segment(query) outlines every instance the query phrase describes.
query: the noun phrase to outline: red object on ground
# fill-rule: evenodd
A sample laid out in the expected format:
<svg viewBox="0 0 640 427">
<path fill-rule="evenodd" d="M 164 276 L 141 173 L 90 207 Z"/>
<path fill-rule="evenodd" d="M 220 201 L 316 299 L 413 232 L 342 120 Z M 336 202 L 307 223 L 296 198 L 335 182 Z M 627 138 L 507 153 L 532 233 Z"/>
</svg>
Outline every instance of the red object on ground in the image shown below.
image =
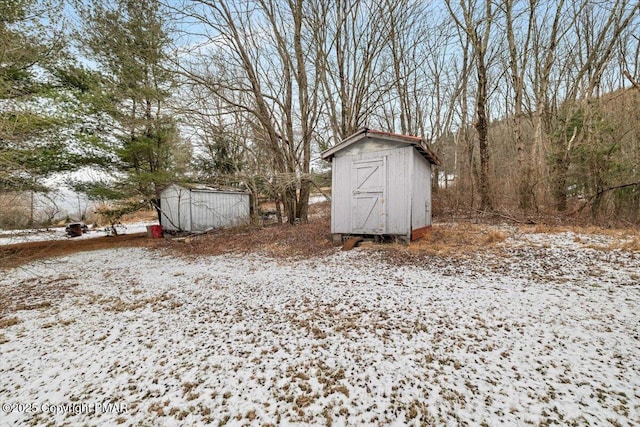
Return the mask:
<svg viewBox="0 0 640 427">
<path fill-rule="evenodd" d="M 150 229 L 152 239 L 153 238 L 162 238 L 163 236 L 163 230 L 162 225 L 153 225 L 149 227 Z"/>
</svg>

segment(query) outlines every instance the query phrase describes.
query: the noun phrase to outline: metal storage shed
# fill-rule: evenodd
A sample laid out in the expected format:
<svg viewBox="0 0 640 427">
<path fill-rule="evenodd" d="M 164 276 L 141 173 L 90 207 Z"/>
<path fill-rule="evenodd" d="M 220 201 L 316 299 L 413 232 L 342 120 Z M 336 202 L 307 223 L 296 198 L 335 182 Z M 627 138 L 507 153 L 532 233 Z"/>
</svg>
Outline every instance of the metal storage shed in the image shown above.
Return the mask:
<svg viewBox="0 0 640 427">
<path fill-rule="evenodd" d="M 219 228 L 248 223 L 250 219 L 250 197 L 248 193 L 232 191 L 223 191 L 199 185 L 183 184 L 171 184 L 161 192 L 160 206 L 161 210 L 161 224 L 164 230 L 175 231 L 203 231 L 214 228 Z"/>
<path fill-rule="evenodd" d="M 336 239 L 349 235 L 393 236 L 408 240 L 414 240 L 423 236 L 431 225 L 431 166 L 439 164 L 439 160 L 426 144 L 423 138 L 365 129 L 360 130 L 332 148 L 322 152 L 322 158 L 332 162 L 332 186 L 331 231 Z"/>
</svg>

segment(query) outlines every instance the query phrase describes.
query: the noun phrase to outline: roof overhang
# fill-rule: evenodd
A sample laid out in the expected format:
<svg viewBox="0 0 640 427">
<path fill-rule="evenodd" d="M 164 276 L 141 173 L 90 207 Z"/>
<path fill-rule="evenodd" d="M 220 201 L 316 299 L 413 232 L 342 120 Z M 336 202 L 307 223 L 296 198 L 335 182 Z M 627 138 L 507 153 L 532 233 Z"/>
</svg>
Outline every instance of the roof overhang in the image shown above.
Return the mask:
<svg viewBox="0 0 640 427">
<path fill-rule="evenodd" d="M 400 144 L 413 146 L 429 163 L 436 165 L 440 165 L 441 161 L 433 152 L 422 138 L 416 136 L 404 135 L 380 131 L 363 128 L 345 139 L 341 142 L 333 147 L 321 153 L 321 158 L 330 162 L 335 154 L 357 142 L 367 138 L 374 138 L 394 142 Z"/>
<path fill-rule="evenodd" d="M 174 182 L 166 186 L 162 191 L 164 191 L 172 186 L 178 187 L 191 192 L 209 193 L 230 194 L 249 194 L 248 192 L 239 190 L 222 189 L 208 186 L 203 184 L 187 183 L 178 183 Z"/>
</svg>

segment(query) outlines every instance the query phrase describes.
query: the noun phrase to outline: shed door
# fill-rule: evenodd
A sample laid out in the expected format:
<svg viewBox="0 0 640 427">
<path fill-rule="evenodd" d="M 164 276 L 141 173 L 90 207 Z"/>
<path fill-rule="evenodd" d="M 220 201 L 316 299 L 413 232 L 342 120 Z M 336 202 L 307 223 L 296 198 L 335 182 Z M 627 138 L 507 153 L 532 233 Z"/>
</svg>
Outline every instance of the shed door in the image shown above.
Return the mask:
<svg viewBox="0 0 640 427">
<path fill-rule="evenodd" d="M 364 234 L 384 234 L 386 221 L 385 189 L 386 185 L 386 161 L 385 157 L 372 160 L 354 161 L 352 168 L 353 185 L 352 188 L 352 205 L 351 226 L 353 233 Z"/>
</svg>

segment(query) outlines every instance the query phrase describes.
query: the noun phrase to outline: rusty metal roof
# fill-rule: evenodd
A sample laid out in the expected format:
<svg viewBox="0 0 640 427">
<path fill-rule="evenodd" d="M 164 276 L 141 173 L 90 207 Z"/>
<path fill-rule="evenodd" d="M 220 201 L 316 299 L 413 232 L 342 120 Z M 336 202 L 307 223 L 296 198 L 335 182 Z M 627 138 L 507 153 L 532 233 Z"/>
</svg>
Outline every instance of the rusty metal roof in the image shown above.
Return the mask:
<svg viewBox="0 0 640 427">
<path fill-rule="evenodd" d="M 373 137 L 393 142 L 412 145 L 426 160 L 435 165 L 440 165 L 441 161 L 436 155 L 428 146 L 426 142 L 423 138 L 415 136 L 399 134 L 363 128 L 345 139 L 340 143 L 325 151 L 321 155 L 322 159 L 330 161 L 336 153 L 349 146 L 365 138 L 369 138 Z"/>
</svg>

